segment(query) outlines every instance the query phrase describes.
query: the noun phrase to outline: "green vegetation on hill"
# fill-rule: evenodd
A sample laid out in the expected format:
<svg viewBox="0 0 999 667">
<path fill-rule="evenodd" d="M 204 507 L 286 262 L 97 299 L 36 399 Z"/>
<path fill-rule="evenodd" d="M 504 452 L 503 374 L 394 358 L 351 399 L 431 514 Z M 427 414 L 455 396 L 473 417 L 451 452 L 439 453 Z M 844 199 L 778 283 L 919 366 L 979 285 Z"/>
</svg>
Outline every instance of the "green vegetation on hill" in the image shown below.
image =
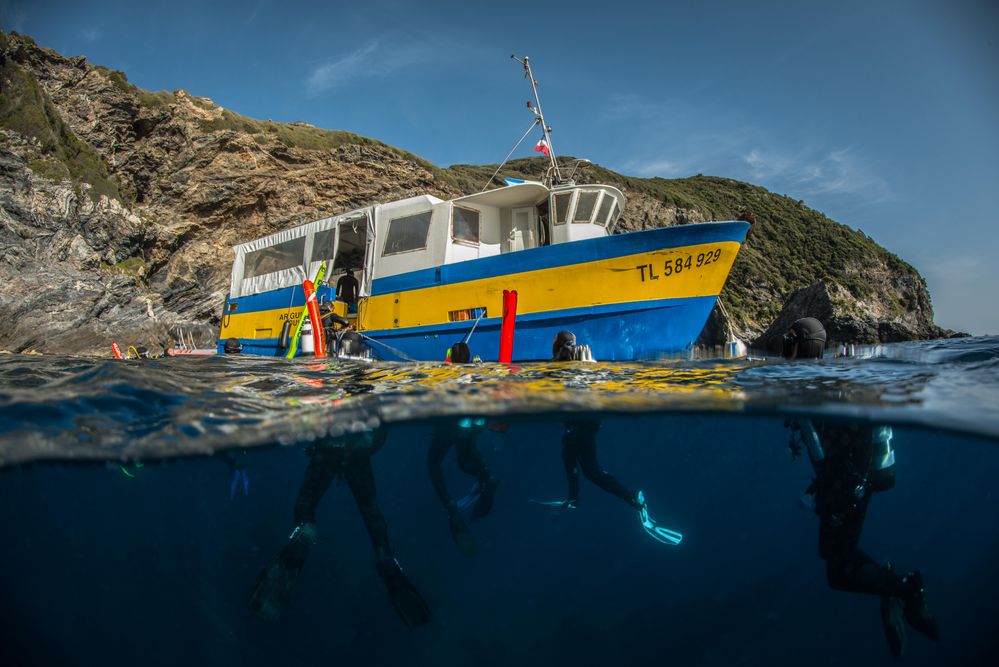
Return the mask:
<svg viewBox="0 0 999 667">
<path fill-rule="evenodd" d="M 222 111 L 221 118 L 199 121 L 199 127 L 206 132 L 230 130 L 242 132 L 255 136 L 259 141 L 266 138 L 272 139 L 288 147 L 309 150 L 332 150 L 344 145 L 355 144 L 359 145 L 384 146 L 380 142 L 345 131 L 324 130 L 302 124 L 279 123 L 270 120 L 262 121 L 243 116 L 226 109 Z"/>
<path fill-rule="evenodd" d="M 86 183 L 92 186 L 88 193 L 95 201 L 102 195 L 120 199 L 119 189 L 99 154 L 88 144 L 80 140 L 64 122 L 34 77 L 4 55 L 0 53 L 0 85 L 3 93 L 0 97 L 0 127 L 37 140 L 41 147 L 41 155 L 28 164 L 35 173 L 55 181 L 70 180 L 75 184 Z M 0 32 L 0 49 L 7 49 L 7 38 Z"/>
</svg>

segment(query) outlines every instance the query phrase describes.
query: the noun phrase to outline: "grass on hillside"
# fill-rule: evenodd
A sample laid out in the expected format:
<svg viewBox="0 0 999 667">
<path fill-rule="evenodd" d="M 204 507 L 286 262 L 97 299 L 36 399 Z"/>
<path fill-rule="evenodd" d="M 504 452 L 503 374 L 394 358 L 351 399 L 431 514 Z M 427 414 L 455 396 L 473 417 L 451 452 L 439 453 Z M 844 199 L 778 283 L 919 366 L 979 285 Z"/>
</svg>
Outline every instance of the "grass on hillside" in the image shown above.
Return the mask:
<svg viewBox="0 0 999 667">
<path fill-rule="evenodd" d="M 0 98 L 0 126 L 24 136 L 34 138 L 40 143 L 43 156 L 30 162 L 29 167 L 38 174 L 55 181 L 70 180 L 76 185 L 86 183 L 90 185 L 89 195 L 95 202 L 102 195 L 121 200 L 119 188 L 109 173 L 106 165 L 95 149 L 77 137 L 63 121 L 46 94 L 34 77 L 5 56 L 0 63 L 0 78 L 3 94 Z"/>
</svg>

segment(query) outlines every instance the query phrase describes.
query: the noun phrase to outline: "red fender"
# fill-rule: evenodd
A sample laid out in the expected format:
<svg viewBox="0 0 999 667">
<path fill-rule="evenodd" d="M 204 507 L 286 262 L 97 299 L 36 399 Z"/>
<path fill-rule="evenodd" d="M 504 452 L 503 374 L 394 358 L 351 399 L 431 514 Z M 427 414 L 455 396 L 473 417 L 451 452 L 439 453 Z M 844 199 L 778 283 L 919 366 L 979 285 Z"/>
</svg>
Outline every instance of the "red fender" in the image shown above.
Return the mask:
<svg viewBox="0 0 999 667">
<path fill-rule="evenodd" d="M 517 291 L 513 290 L 503 290 L 503 309 L 500 342 L 499 359 L 499 363 L 511 364 L 517 304 Z"/>
<path fill-rule="evenodd" d="M 315 357 L 326 357 L 326 352 L 323 326 L 313 282 L 307 279 L 303 283 L 303 288 L 305 293 L 308 312 L 312 326 L 315 352 Z"/>
</svg>

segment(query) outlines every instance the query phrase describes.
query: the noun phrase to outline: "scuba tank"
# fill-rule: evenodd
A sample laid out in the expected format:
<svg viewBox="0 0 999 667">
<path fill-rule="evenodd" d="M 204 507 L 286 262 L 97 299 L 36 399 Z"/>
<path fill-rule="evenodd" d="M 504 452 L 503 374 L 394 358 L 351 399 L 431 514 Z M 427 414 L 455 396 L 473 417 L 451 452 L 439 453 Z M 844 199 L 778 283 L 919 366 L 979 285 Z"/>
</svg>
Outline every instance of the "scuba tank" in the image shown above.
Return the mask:
<svg viewBox="0 0 999 667">
<path fill-rule="evenodd" d="M 804 503 L 818 513 L 832 515 L 853 510 L 871 493 L 892 489 L 895 482 L 894 466 L 895 458 L 891 444 L 892 430 L 889 426 L 873 426 L 866 429 L 845 429 L 824 424 L 820 426 L 823 436 L 832 438 L 828 446 L 833 448 L 827 453 L 817 428 L 808 420 L 785 422 L 792 430 L 790 446 L 794 458 L 802 448 L 806 449 L 816 476 L 806 492 Z"/>
<path fill-rule="evenodd" d="M 890 426 L 880 426 L 874 428 L 872 432 L 873 447 L 871 468 L 868 479 L 872 490 L 876 492 L 885 491 L 895 487 L 895 456 L 891 443 L 893 432 Z"/>
<path fill-rule="evenodd" d="M 285 320 L 282 326 L 278 341 L 278 348 L 283 351 L 288 349 L 290 342 L 290 335 L 291 325 L 290 320 Z"/>
<path fill-rule="evenodd" d="M 303 315 L 304 319 L 301 329 L 300 341 L 301 347 L 301 351 L 303 355 L 315 355 L 315 346 L 312 328 L 311 320 L 307 315 Z"/>
<path fill-rule="evenodd" d="M 786 420 L 784 426 L 792 429 L 791 438 L 789 445 L 793 460 L 799 455 L 802 445 L 806 450 L 813 469 L 817 469 L 825 459 L 825 452 L 821 444 L 817 431 L 810 420 Z"/>
</svg>

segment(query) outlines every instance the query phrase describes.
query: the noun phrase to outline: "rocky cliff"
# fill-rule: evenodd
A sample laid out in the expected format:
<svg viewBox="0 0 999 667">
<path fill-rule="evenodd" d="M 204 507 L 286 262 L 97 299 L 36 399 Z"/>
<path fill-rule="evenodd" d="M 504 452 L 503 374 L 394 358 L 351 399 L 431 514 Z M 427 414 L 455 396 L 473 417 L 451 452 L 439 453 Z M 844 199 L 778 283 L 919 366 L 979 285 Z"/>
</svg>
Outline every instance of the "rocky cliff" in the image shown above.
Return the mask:
<svg viewBox="0 0 999 667">
<path fill-rule="evenodd" d="M 110 339 L 157 347 L 179 329 L 195 333 L 201 345 L 213 344 L 229 279 L 232 245 L 313 219 L 370 203 L 427 193 L 446 199 L 480 189 L 495 167 L 456 166 L 444 170 L 402 150 L 348 132 L 320 130 L 305 123 L 284 124 L 247 118 L 183 91 L 149 93 L 130 84 L 125 75 L 38 47 L 29 37 L 0 35 L 0 350 L 107 354 Z M 737 261 L 718 309 L 702 337 L 707 344 L 725 338 L 729 327 L 744 340 L 754 340 L 768 329 L 795 290 L 821 283 L 836 294 L 834 315 L 876 340 L 938 337 L 944 333 L 933 324 L 931 303 L 922 277 L 911 267 L 861 234 L 787 198 L 733 180 L 700 176 L 675 180 L 630 178 L 595 166 L 583 171 L 579 180 L 615 183 L 629 196 L 621 231 L 736 217 L 750 211 L 756 218 L 751 238 Z M 503 173 L 538 178 L 542 161 L 529 159 L 514 161 Z"/>
</svg>

